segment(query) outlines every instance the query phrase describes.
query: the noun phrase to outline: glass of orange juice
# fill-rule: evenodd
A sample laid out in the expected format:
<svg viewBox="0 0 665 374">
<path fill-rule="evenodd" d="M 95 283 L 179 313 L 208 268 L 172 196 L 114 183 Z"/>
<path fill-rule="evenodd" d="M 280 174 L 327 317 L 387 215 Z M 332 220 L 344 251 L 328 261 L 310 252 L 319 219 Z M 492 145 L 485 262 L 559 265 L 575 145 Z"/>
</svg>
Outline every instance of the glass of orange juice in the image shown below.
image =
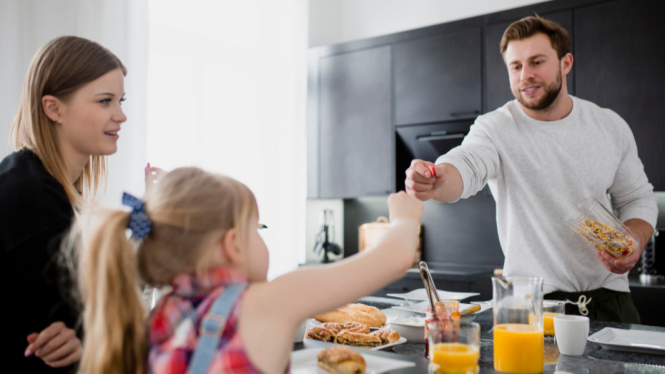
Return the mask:
<svg viewBox="0 0 665 374">
<path fill-rule="evenodd" d="M 494 345 L 494 369 L 502 372 L 526 374 L 541 373 L 544 368 L 543 299 L 543 278 L 527 277 L 493 277 L 494 325 L 493 329 Z"/>
<path fill-rule="evenodd" d="M 480 354 L 480 325 L 477 323 L 462 323 L 455 321 L 434 321 L 429 324 L 429 338 L 428 340 L 430 357 L 429 373 L 456 374 L 461 374 L 478 373 L 478 362 Z"/>
<path fill-rule="evenodd" d="M 557 315 L 561 315 L 565 314 L 565 302 L 558 300 L 543 300 L 544 335 L 555 335 L 555 333 L 553 321 L 553 317 Z"/>
</svg>

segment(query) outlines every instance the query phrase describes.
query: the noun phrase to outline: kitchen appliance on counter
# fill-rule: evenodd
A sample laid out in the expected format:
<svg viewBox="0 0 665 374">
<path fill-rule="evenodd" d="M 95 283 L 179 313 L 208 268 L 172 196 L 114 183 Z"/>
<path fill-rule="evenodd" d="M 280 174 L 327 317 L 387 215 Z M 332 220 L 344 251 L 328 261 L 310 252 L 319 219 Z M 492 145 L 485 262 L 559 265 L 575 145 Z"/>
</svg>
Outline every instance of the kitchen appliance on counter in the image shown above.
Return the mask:
<svg viewBox="0 0 665 374">
<path fill-rule="evenodd" d="M 336 255 L 341 254 L 342 250 L 340 246 L 334 242 L 335 235 L 334 222 L 334 215 L 332 210 L 325 209 L 321 212 L 320 219 L 321 228 L 317 236 L 316 243 L 314 249 L 314 253 L 318 255 L 323 254 L 322 263 L 330 263 L 329 253 Z M 329 234 L 331 231 L 332 235 Z"/>
<path fill-rule="evenodd" d="M 639 280 L 643 284 L 665 284 L 665 236 L 660 236 L 659 230 L 656 229 L 651 239 L 645 247 L 641 255 L 641 263 Z"/>
<path fill-rule="evenodd" d="M 655 192 L 658 208 L 658 218 L 655 231 L 651 239 L 642 252 L 641 259 L 640 274 L 639 279 L 642 284 L 665 284 L 665 192 Z"/>
</svg>

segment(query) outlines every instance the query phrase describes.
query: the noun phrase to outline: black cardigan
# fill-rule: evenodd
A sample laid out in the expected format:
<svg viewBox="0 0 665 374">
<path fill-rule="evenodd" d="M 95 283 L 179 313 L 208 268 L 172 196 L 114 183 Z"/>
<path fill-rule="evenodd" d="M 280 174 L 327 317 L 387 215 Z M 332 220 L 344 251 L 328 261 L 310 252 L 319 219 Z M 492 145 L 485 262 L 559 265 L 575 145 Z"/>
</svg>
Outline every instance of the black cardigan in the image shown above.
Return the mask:
<svg viewBox="0 0 665 374">
<path fill-rule="evenodd" d="M 49 367 L 34 355 L 28 358 L 23 356 L 28 343 L 26 338 L 30 333 L 39 332 L 54 322 L 62 321 L 70 328 L 77 327 L 79 313 L 65 295 L 69 290 L 63 288 L 64 272 L 57 264 L 59 244 L 72 223 L 74 212 L 63 187 L 46 169 L 38 157 L 31 151 L 25 149 L 7 156 L 0 164 L 0 278 L 4 296 L 0 314 L 3 348 L 1 367 L 14 369 L 9 372 L 42 373 L 74 372 L 77 365 L 57 370 Z"/>
</svg>

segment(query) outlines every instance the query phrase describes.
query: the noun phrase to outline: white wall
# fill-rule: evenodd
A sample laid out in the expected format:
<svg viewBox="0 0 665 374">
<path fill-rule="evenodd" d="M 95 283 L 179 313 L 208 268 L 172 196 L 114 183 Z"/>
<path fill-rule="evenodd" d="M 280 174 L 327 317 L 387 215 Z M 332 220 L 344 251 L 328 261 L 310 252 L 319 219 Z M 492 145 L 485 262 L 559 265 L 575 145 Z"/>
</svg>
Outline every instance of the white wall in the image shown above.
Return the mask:
<svg viewBox="0 0 665 374">
<path fill-rule="evenodd" d="M 343 0 L 309 0 L 309 43 L 309 47 L 336 43 L 341 40 L 342 30 L 342 8 Z"/>
<path fill-rule="evenodd" d="M 310 47 L 344 42 L 394 33 L 481 15 L 541 2 L 544 0 L 473 0 L 469 1 L 449 0 L 309 0 L 310 8 L 309 14 L 310 18 L 309 43 Z"/>
<path fill-rule="evenodd" d="M 2 54 L 0 61 L 0 159 L 12 152 L 8 142 L 10 129 L 17 110 L 24 77 L 33 56 L 42 45 L 58 36 L 73 35 L 84 37 L 100 43 L 119 57 L 128 69 L 125 87 L 127 100 L 123 106 L 128 119 L 122 127 L 117 153 L 109 158 L 109 182 L 105 193 L 97 197 L 100 202 L 119 205 L 123 189 L 142 196 L 144 187 L 143 166 L 145 162 L 146 147 L 145 102 L 147 50 L 147 6 L 144 0 L 98 0 L 94 1 L 78 0 L 1 0 L 0 5 L 0 50 Z"/>
<path fill-rule="evenodd" d="M 221 1 L 199 0 L 150 0 L 150 32 L 148 88 L 148 156 L 151 164 L 167 169 L 183 166 L 198 166 L 210 171 L 230 176 L 246 184 L 256 195 L 260 213 L 260 221 L 269 227 L 261 233 L 270 253 L 269 279 L 296 267 L 305 257 L 306 146 L 305 112 L 307 65 L 307 0 L 229 0 Z"/>
</svg>

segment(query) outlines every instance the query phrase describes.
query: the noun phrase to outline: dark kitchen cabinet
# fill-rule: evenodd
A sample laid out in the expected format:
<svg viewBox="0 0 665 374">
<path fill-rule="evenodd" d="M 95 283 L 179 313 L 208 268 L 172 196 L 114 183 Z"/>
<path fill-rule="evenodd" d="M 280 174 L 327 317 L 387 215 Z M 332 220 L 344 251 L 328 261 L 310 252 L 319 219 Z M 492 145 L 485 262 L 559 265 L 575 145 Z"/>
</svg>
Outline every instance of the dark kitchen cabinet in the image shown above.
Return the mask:
<svg viewBox="0 0 665 374">
<path fill-rule="evenodd" d="M 494 24 L 485 27 L 484 38 L 484 51 L 485 61 L 484 65 L 485 81 L 485 104 L 483 110 L 484 113 L 490 112 L 502 106 L 508 102 L 514 99 L 510 86 L 508 71 L 500 51 L 500 43 L 504 32 L 511 23 L 522 17 L 532 15 L 532 12 L 525 10 L 522 16 L 511 21 Z M 571 34 L 573 29 L 572 10 L 567 10 L 548 14 L 542 14 L 542 17 L 558 23 Z M 576 69 L 574 63 L 573 68 L 567 77 L 568 92 L 574 95 L 574 80 L 573 75 Z M 573 35 L 570 35 L 572 41 Z"/>
<path fill-rule="evenodd" d="M 575 28 L 574 35 L 576 76 L 575 83 L 577 96 L 617 112 L 630 126 L 635 137 L 639 155 L 649 179 L 657 191 L 665 190 L 665 146 L 665 108 L 663 104 L 662 91 L 665 86 L 665 47 L 661 39 L 665 33 L 665 4 L 660 1 L 632 1 L 624 0 L 575 9 Z"/>
<path fill-rule="evenodd" d="M 482 108 L 481 95 L 481 28 L 472 28 L 426 38 L 406 41 L 394 44 L 395 78 L 395 125 L 403 125 L 445 121 L 476 117 Z"/>
<path fill-rule="evenodd" d="M 394 190 L 394 131 L 392 123 L 392 71 L 391 46 L 379 46 L 379 47 L 322 57 L 319 62 L 320 69 L 319 82 L 319 135 L 318 198 L 342 198 L 377 195 L 386 195 Z"/>
</svg>

